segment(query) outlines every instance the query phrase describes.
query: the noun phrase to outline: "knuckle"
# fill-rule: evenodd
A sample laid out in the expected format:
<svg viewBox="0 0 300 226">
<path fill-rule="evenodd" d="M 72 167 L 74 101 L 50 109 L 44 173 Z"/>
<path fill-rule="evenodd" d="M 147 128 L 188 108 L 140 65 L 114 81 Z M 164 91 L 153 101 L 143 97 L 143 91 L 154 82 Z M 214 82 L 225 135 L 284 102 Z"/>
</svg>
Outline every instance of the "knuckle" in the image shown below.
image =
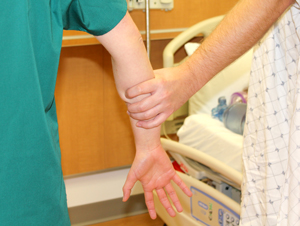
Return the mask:
<svg viewBox="0 0 300 226">
<path fill-rule="evenodd" d="M 145 107 L 143 106 L 145 105 L 142 104 L 138 105 L 137 109 L 139 112 L 143 112 Z"/>
<path fill-rule="evenodd" d="M 165 206 L 169 207 L 169 202 L 166 196 L 163 197 L 162 198 L 161 196 L 160 201 L 165 204 Z"/>
<path fill-rule="evenodd" d="M 185 185 L 181 179 L 180 181 L 178 181 L 177 185 L 180 187 L 185 187 Z"/>
<path fill-rule="evenodd" d="M 133 110 L 134 112 L 134 105 L 132 104 L 127 104 L 127 109 L 131 114 L 132 112 Z"/>
<path fill-rule="evenodd" d="M 177 200 L 175 201 L 174 202 L 175 207 L 177 205 L 181 205 L 180 201 L 179 200 Z"/>
<path fill-rule="evenodd" d="M 160 100 L 161 99 L 162 100 L 167 98 L 168 94 L 166 91 L 162 91 L 161 94 Z"/>
<path fill-rule="evenodd" d="M 150 119 L 152 114 L 150 114 L 152 113 L 148 111 L 144 113 L 145 120 L 146 119 Z"/>
<path fill-rule="evenodd" d="M 158 79 L 158 83 L 159 87 L 163 88 L 164 87 L 166 83 L 166 79 L 162 78 L 164 77 L 159 77 Z"/>
<path fill-rule="evenodd" d="M 148 200 L 145 202 L 147 207 L 149 208 L 147 209 L 151 209 L 154 204 L 154 201 L 152 200 Z"/>
<path fill-rule="evenodd" d="M 137 94 L 140 95 L 143 91 L 143 89 L 141 85 L 138 85 L 137 88 Z"/>
<path fill-rule="evenodd" d="M 152 126 L 155 127 L 159 126 L 161 124 L 159 120 L 155 120 L 154 122 L 153 120 Z"/>
<path fill-rule="evenodd" d="M 133 118 L 137 120 L 143 120 L 143 119 L 142 115 L 138 114 L 135 114 Z"/>
<path fill-rule="evenodd" d="M 144 124 L 143 125 L 144 130 L 145 129 L 149 129 L 154 128 L 148 125 L 150 124 L 146 123 Z"/>
<path fill-rule="evenodd" d="M 165 117 L 166 120 L 167 118 L 168 117 L 175 112 L 174 111 L 174 110 L 171 109 L 167 111 Z"/>
<path fill-rule="evenodd" d="M 177 196 L 175 191 L 170 191 L 169 194 L 171 196 Z"/>
</svg>

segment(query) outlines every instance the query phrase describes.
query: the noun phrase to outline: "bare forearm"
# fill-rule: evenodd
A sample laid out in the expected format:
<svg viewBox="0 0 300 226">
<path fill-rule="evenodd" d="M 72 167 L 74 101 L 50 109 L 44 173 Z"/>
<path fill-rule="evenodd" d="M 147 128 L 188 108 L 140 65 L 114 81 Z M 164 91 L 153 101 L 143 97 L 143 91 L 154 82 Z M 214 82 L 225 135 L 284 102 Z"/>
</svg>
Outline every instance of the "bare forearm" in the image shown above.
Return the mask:
<svg viewBox="0 0 300 226">
<path fill-rule="evenodd" d="M 294 1 L 292 0 L 240 0 L 237 4 L 228 14 L 215 30 L 203 43 L 186 63 L 180 66 L 186 72 L 186 76 L 194 82 L 189 83 L 194 85 L 191 89 L 191 95 L 203 86 L 215 75 L 243 54 L 257 43 L 264 35 L 272 25 L 280 16 Z"/>
<path fill-rule="evenodd" d="M 154 78 L 153 70 L 148 59 L 144 44 L 140 34 L 129 15 L 127 14 L 122 21 L 118 24 L 116 28 L 109 32 L 106 37 L 98 37 L 99 41 L 104 45 L 111 55 L 116 86 L 120 96 L 126 103 L 133 103 L 143 98 L 149 94 L 142 95 L 133 99 L 127 99 L 125 96 L 125 91 L 129 88 L 144 81 Z M 137 151 L 145 151 L 152 150 L 160 144 L 160 127 L 153 128 L 148 130 L 136 127 L 137 120 L 131 119 L 130 118 L 135 140 Z"/>
<path fill-rule="evenodd" d="M 147 56 L 143 40 L 139 32 L 131 18 L 129 14 L 127 13 L 120 23 L 112 30 L 108 33 L 102 36 L 98 36 L 97 38 L 105 47 L 111 55 L 114 74 L 116 86 L 120 96 L 126 102 L 134 102 L 134 99 L 127 99 L 124 94 L 126 89 L 127 89 L 134 85 L 154 77 L 153 71 Z"/>
</svg>

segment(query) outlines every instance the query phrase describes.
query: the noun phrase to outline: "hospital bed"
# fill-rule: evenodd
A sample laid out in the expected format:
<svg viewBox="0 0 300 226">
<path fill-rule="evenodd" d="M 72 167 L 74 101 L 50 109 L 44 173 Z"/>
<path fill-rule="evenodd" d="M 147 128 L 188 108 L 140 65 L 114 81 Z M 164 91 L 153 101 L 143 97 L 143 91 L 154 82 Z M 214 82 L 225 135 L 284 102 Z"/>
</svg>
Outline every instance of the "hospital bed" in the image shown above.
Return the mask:
<svg viewBox="0 0 300 226">
<path fill-rule="evenodd" d="M 199 91 L 188 101 L 188 106 L 178 111 L 176 117 L 182 115 L 188 114 L 183 125 L 178 132 L 179 142 L 163 138 L 161 140 L 163 147 L 176 161 L 184 173 L 178 172 L 179 175 L 191 190 L 193 194 L 192 198 L 187 197 L 174 183 L 173 185 L 183 206 L 183 212 L 177 215 L 173 218 L 168 215 L 155 194 L 155 204 L 157 213 L 164 222 L 169 226 L 193 226 L 204 225 L 221 226 L 226 225 L 234 226 L 239 225 L 240 205 L 240 188 L 242 180 L 242 161 L 241 157 L 242 147 L 242 135 L 236 134 L 224 127 L 223 123 L 211 117 L 211 109 L 217 105 L 219 96 L 225 96 L 228 101 L 233 92 L 241 91 L 248 87 L 248 83 L 252 56 L 252 49 L 217 75 Z M 201 22 L 191 27 L 172 40 L 165 49 L 163 54 L 164 62 L 164 67 L 171 67 L 175 65 L 174 60 L 174 53 L 181 47 L 194 37 L 201 33 L 205 38 L 210 34 L 222 19 L 224 16 L 219 16 Z"/>
</svg>

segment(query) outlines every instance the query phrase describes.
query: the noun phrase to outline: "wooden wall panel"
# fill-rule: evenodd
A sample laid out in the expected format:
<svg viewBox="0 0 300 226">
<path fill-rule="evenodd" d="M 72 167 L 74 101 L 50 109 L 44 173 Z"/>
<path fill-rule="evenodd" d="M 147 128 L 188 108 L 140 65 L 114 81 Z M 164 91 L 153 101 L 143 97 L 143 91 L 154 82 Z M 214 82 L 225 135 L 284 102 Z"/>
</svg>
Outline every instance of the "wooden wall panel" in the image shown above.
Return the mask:
<svg viewBox="0 0 300 226">
<path fill-rule="evenodd" d="M 178 0 L 174 0 L 174 7 L 171 11 L 155 10 L 150 10 L 150 22 L 151 30 L 163 29 L 182 28 L 186 28 L 191 26 L 196 23 L 211 17 L 222 15 L 227 13 L 239 0 Z M 130 12 L 130 13 L 139 30 L 145 30 L 145 13 L 141 10 L 134 10 Z"/>
<path fill-rule="evenodd" d="M 174 0 L 174 7 L 171 11 L 157 10 L 150 10 L 150 29 L 153 30 L 175 29 L 178 28 L 188 28 L 196 23 L 211 17 L 222 15 L 227 13 L 239 0 Z M 63 40 L 63 46 L 71 46 L 86 45 L 97 44 L 98 42 L 95 38 L 87 37 L 83 37 L 87 33 L 76 31 L 65 31 L 63 36 L 67 39 Z M 129 13 L 140 31 L 145 31 L 145 12 L 142 10 L 134 10 Z M 180 32 L 171 32 L 169 33 L 165 33 L 151 34 L 151 40 L 175 38 Z M 72 36 L 73 37 L 79 37 L 74 39 L 68 39 Z"/>
<path fill-rule="evenodd" d="M 134 155 L 133 139 L 131 134 L 128 117 L 126 113 L 126 107 L 117 94 L 111 69 L 110 56 L 101 45 L 76 47 L 62 49 L 60 64 L 55 92 L 59 127 L 60 142 L 62 154 L 62 167 L 65 175 L 75 174 L 130 164 Z M 123 152 L 123 156 L 119 153 Z"/>
</svg>

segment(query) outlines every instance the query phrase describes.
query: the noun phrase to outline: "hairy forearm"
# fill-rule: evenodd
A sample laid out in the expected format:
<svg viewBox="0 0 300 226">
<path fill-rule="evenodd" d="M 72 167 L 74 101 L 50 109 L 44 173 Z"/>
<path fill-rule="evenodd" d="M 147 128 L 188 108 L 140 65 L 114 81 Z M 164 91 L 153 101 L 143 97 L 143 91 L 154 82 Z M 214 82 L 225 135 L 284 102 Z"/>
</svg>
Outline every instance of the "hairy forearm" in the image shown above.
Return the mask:
<svg viewBox="0 0 300 226">
<path fill-rule="evenodd" d="M 191 93 L 190 96 L 205 85 L 212 77 L 234 61 L 252 47 L 260 40 L 272 25 L 280 16 L 295 0 L 240 0 L 237 4 L 228 14 L 215 30 L 203 43 L 189 59 L 186 63 L 180 66 L 185 73 L 187 79 L 191 79 L 189 83 L 194 85 L 190 89 Z"/>
<path fill-rule="evenodd" d="M 144 81 L 154 78 L 153 70 L 149 61 L 147 55 L 143 41 L 139 32 L 128 14 L 127 14 L 121 22 L 114 29 L 104 36 L 97 37 L 110 53 L 112 57 L 112 62 L 116 86 L 120 97 L 127 103 L 133 103 L 143 98 L 149 94 L 142 95 L 133 99 L 127 99 L 125 96 L 125 91 L 129 88 Z M 130 119 L 135 139 L 136 147 L 137 151 L 147 151 L 155 149 L 160 143 L 160 127 L 153 128 L 148 130 L 136 127 L 137 120 Z"/>
</svg>

